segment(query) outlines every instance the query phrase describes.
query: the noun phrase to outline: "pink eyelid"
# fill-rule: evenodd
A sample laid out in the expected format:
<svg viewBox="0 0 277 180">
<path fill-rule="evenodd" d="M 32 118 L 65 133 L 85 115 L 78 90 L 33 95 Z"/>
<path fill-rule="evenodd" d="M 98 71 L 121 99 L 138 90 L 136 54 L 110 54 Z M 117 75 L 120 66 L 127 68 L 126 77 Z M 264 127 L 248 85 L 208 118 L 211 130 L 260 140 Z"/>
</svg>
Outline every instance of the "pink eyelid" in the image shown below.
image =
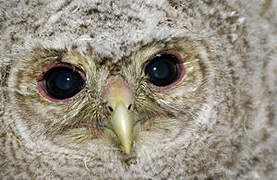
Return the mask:
<svg viewBox="0 0 277 180">
<path fill-rule="evenodd" d="M 53 102 L 67 102 L 72 100 L 81 94 L 86 89 L 84 88 L 79 92 L 73 96 L 69 98 L 63 99 L 57 99 L 53 98 L 48 94 L 46 89 L 45 88 L 44 74 L 53 68 L 60 67 L 67 67 L 71 69 L 73 69 L 77 72 L 78 72 L 81 77 L 86 81 L 86 78 L 83 72 L 78 68 L 73 66 L 73 65 L 66 63 L 60 63 L 56 64 L 53 64 L 47 67 L 42 70 L 42 74 L 37 77 L 37 86 L 40 93 L 43 96 L 49 100 Z"/>
<path fill-rule="evenodd" d="M 184 60 L 181 56 L 180 54 L 173 50 L 167 50 L 169 51 L 164 51 L 160 53 L 159 53 L 153 57 L 149 59 L 145 65 L 144 64 L 144 69 L 145 67 L 148 63 L 150 61 L 155 57 L 158 55 L 169 54 L 174 56 L 178 60 L 178 64 L 177 68 L 178 68 L 180 73 L 177 80 L 171 84 L 169 85 L 160 87 L 155 85 L 151 83 L 149 83 L 150 86 L 158 90 L 163 90 L 168 89 L 174 86 L 180 82 L 183 78 L 185 74 Z"/>
</svg>

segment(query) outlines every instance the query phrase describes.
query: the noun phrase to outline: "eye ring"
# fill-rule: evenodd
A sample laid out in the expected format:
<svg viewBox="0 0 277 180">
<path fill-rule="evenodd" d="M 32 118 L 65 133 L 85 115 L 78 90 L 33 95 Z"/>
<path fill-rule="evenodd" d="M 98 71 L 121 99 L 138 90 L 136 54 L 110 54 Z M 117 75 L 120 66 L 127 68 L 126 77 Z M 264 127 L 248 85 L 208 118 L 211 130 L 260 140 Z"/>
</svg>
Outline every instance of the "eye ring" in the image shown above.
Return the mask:
<svg viewBox="0 0 277 180">
<path fill-rule="evenodd" d="M 153 56 L 148 60 L 146 62 L 144 65 L 143 69 L 145 74 L 149 76 L 148 82 L 149 86 L 150 86 L 158 90 L 162 90 L 171 88 L 182 80 L 185 74 L 184 60 L 183 59 L 179 53 L 173 50 L 167 50 L 169 51 L 164 51 L 157 54 Z"/>
<path fill-rule="evenodd" d="M 86 84 L 86 79 L 85 75 L 82 70 L 68 63 L 60 63 L 56 64 L 53 64 L 43 69 L 42 73 L 37 79 L 37 86 L 40 93 L 43 96 L 49 100 L 53 102 L 65 102 L 70 101 L 77 97 L 78 96 L 84 91 Z M 59 86 L 58 87 L 62 87 L 62 89 L 58 89 L 58 94 L 61 93 L 66 93 L 61 96 L 62 97 L 57 97 L 58 95 L 52 92 L 57 86 L 53 87 L 53 82 L 48 82 L 53 80 L 53 77 L 56 82 L 54 84 Z M 62 85 L 59 84 L 64 83 L 66 84 L 64 84 L 66 88 L 64 90 Z M 59 76 L 58 78 L 55 76 Z M 67 80 L 65 83 L 65 79 Z M 74 86 L 71 88 L 72 87 L 70 85 Z M 57 71 L 59 72 L 54 72 Z M 49 79 L 50 76 L 50 81 Z M 72 90 L 73 87 L 74 89 Z"/>
</svg>

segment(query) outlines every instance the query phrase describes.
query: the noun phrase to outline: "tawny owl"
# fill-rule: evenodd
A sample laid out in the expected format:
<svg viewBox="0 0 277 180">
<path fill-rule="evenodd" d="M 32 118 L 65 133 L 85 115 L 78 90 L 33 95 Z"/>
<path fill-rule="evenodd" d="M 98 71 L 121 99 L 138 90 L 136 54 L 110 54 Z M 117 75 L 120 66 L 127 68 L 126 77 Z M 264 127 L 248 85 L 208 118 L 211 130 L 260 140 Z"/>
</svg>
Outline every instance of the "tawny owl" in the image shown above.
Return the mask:
<svg viewBox="0 0 277 180">
<path fill-rule="evenodd" d="M 135 0 L 131 1 L 119 0 L 56 0 L 9 0 L 0 2 L 0 171 L 0 179 L 277 179 L 277 122 L 276 118 L 277 96 L 277 0 L 246 0 L 242 1 L 228 0 Z"/>
</svg>

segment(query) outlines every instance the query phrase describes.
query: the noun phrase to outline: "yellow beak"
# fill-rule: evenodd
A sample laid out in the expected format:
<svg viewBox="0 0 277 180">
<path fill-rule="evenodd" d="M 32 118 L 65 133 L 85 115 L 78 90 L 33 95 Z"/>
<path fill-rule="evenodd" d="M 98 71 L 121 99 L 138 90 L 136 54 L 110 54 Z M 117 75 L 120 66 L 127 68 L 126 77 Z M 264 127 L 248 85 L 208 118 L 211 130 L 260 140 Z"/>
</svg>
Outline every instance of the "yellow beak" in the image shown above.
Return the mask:
<svg viewBox="0 0 277 180">
<path fill-rule="evenodd" d="M 117 135 L 123 147 L 126 154 L 129 154 L 131 150 L 132 140 L 133 122 L 133 120 L 127 108 L 121 103 L 119 103 L 115 108 L 112 114 L 111 123 L 112 127 L 114 131 Z"/>
<path fill-rule="evenodd" d="M 111 107 L 113 111 L 111 116 L 111 120 L 110 123 L 122 146 L 126 154 L 129 154 L 131 150 L 133 135 L 133 130 L 134 120 L 129 109 L 128 108 L 133 102 L 133 96 L 131 91 L 129 88 L 120 77 L 117 76 L 109 78 L 107 85 L 107 88 L 105 92 L 105 97 L 107 101 L 107 105 Z"/>
</svg>

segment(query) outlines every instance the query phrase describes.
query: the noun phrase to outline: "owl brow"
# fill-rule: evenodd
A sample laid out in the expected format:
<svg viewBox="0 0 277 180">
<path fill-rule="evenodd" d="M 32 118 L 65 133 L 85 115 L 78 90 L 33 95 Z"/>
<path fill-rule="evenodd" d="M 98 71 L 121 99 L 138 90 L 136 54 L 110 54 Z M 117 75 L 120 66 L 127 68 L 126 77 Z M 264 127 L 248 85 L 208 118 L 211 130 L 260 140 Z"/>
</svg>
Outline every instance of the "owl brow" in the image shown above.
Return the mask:
<svg viewBox="0 0 277 180">
<path fill-rule="evenodd" d="M 53 56 L 52 58 L 51 56 L 49 57 L 43 58 L 43 61 L 51 61 L 49 60 L 60 61 L 61 59 L 61 57 L 57 56 Z"/>
</svg>

